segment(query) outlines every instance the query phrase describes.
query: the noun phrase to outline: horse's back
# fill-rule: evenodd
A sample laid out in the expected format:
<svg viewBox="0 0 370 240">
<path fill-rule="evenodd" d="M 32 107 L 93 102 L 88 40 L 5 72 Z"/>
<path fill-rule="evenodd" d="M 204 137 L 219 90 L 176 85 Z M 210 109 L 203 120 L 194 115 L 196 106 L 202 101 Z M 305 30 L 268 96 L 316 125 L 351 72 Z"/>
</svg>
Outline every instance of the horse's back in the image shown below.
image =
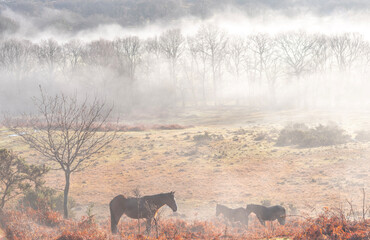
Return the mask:
<svg viewBox="0 0 370 240">
<path fill-rule="evenodd" d="M 267 209 L 269 217 L 272 218 L 276 219 L 278 218 L 285 217 L 286 213 L 286 212 L 285 208 L 279 205 L 274 205 L 276 206 L 268 207 Z"/>
<path fill-rule="evenodd" d="M 239 208 L 233 209 L 220 204 L 217 204 L 216 208 L 218 212 L 223 214 L 223 216 L 233 222 L 238 221 L 243 223 L 247 225 L 248 223 L 248 218 L 247 213 L 245 208 Z"/>
<path fill-rule="evenodd" d="M 279 205 L 277 205 L 267 208 L 271 210 L 269 211 L 271 211 L 275 213 L 285 213 L 286 209 L 285 211 L 285 208 Z"/>
</svg>

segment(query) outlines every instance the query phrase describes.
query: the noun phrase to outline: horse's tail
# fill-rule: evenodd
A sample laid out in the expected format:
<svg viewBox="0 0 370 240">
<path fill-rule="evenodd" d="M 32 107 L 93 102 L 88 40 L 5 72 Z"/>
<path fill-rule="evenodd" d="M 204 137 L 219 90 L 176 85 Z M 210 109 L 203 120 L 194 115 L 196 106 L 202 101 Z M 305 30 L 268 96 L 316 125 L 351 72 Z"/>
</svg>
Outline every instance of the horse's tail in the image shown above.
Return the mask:
<svg viewBox="0 0 370 240">
<path fill-rule="evenodd" d="M 110 209 L 111 221 L 111 230 L 113 234 L 117 233 L 117 224 L 115 219 L 114 212 L 112 208 L 112 201 L 114 200 L 112 200 L 109 205 Z"/>
<path fill-rule="evenodd" d="M 109 205 L 111 218 L 111 230 L 113 234 L 117 233 L 117 226 L 118 222 L 124 211 L 123 201 L 126 199 L 123 195 L 118 195 L 110 201 Z"/>
</svg>

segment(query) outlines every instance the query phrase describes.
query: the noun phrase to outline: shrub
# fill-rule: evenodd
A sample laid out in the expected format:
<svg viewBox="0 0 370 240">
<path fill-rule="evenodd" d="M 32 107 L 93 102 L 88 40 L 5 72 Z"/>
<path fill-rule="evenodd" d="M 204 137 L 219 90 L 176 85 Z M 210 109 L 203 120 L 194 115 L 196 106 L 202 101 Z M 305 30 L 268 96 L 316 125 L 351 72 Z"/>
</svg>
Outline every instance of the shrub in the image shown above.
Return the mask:
<svg viewBox="0 0 370 240">
<path fill-rule="evenodd" d="M 256 134 L 258 135 L 254 138 L 254 141 L 260 141 L 264 140 L 267 136 L 267 134 L 262 132 L 260 133 Z"/>
<path fill-rule="evenodd" d="M 369 142 L 370 140 L 370 131 L 358 131 L 357 133 L 356 131 L 356 137 L 354 138 L 358 141 L 363 142 Z"/>
<path fill-rule="evenodd" d="M 328 124 L 327 126 L 321 125 L 311 128 L 308 127 L 304 124 L 292 124 L 294 125 L 289 125 L 282 129 L 276 142 L 276 146 L 289 146 L 294 145 L 300 147 L 312 147 L 327 146 L 346 143 L 350 140 L 350 136 L 345 133 L 345 131 L 334 124 Z"/>
<path fill-rule="evenodd" d="M 32 165 L 27 164 L 25 160 L 21 158 L 11 151 L 4 149 L 0 149 L 0 209 L 2 209 L 7 201 L 8 201 L 30 189 L 31 189 L 32 185 L 36 186 L 41 186 L 43 183 L 42 177 L 47 173 L 49 169 L 44 165 L 40 166 Z"/>
<path fill-rule="evenodd" d="M 326 207 L 325 212 L 316 218 L 312 219 L 308 219 L 306 226 L 302 232 L 297 233 L 293 240 L 310 239 L 347 239 L 356 240 L 365 239 L 369 239 L 370 233 L 368 227 L 369 221 L 351 221 L 343 217 L 341 213 L 334 213 Z"/>
<path fill-rule="evenodd" d="M 195 135 L 193 138 L 194 141 L 199 142 L 207 142 L 212 140 L 212 139 L 211 135 L 207 132 L 204 132 L 204 134 Z"/>
<path fill-rule="evenodd" d="M 55 190 L 48 187 L 39 187 L 41 188 L 27 190 L 25 194 L 19 201 L 19 206 L 26 208 L 31 208 L 35 210 L 49 210 L 57 211 L 63 214 L 63 201 L 64 196 L 62 192 L 57 193 Z M 69 211 L 72 213 L 71 209 L 75 207 L 76 203 L 73 198 L 69 197 L 68 201 L 68 205 Z"/>
<path fill-rule="evenodd" d="M 271 201 L 269 200 L 265 200 L 267 199 L 261 201 L 261 203 L 262 205 L 267 207 L 271 206 Z"/>
<path fill-rule="evenodd" d="M 213 140 L 224 140 L 223 135 L 210 134 L 206 131 L 205 130 L 204 134 L 201 134 L 193 136 L 193 140 L 199 144 L 206 143 L 207 143 Z"/>
</svg>

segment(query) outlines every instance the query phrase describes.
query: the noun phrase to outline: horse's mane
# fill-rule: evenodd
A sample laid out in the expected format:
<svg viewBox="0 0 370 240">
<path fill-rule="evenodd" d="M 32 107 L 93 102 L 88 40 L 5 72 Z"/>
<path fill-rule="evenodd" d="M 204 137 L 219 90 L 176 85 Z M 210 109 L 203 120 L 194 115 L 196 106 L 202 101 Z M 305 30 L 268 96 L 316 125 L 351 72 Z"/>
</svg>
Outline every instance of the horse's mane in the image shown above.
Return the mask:
<svg viewBox="0 0 370 240">
<path fill-rule="evenodd" d="M 166 196 L 171 195 L 171 192 L 167 192 L 169 193 L 163 193 L 151 195 L 147 195 L 139 197 L 129 197 L 127 198 L 132 199 L 147 198 L 151 198 L 162 197 Z"/>
<path fill-rule="evenodd" d="M 171 195 L 171 192 L 167 192 L 169 193 L 161 193 L 153 195 L 142 196 L 145 197 L 161 197 Z"/>
<path fill-rule="evenodd" d="M 266 209 L 270 209 L 277 208 L 284 209 L 282 206 L 278 205 L 268 206 L 268 207 L 261 205 L 253 204 L 249 204 L 248 203 L 247 208 L 249 207 L 251 208 Z"/>
</svg>

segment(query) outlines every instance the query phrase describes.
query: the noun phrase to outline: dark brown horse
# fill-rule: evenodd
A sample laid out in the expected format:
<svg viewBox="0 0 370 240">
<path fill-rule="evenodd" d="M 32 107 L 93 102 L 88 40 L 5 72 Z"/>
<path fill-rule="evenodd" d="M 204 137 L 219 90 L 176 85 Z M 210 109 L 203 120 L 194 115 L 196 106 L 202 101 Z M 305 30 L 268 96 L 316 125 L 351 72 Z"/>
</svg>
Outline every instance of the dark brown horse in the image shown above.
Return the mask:
<svg viewBox="0 0 370 240">
<path fill-rule="evenodd" d="M 277 219 L 281 226 L 285 224 L 286 215 L 286 211 L 284 207 L 278 205 L 269 207 L 266 207 L 261 205 L 249 204 L 246 208 L 247 213 L 248 217 L 251 212 L 255 213 L 258 219 L 262 225 L 266 226 L 264 221 L 273 221 Z"/>
<path fill-rule="evenodd" d="M 143 218 L 147 219 L 146 230 L 149 235 L 151 231 L 151 225 L 153 218 L 155 221 L 155 217 L 158 211 L 162 206 L 167 205 L 175 212 L 177 211 L 177 207 L 176 202 L 174 198 L 174 191 L 169 193 L 164 193 L 150 196 L 146 196 L 139 198 L 126 198 L 122 195 L 119 195 L 113 198 L 109 205 L 110 209 L 111 217 L 111 229 L 112 233 L 117 233 L 117 225 L 122 215 L 124 214 L 129 217 L 135 219 L 139 219 Z"/>
<path fill-rule="evenodd" d="M 216 215 L 217 217 L 220 213 L 221 214 L 227 219 L 231 222 L 240 222 L 245 225 L 248 226 L 248 215 L 245 209 L 241 207 L 241 208 L 232 209 L 220 204 L 217 204 L 216 209 Z"/>
</svg>

